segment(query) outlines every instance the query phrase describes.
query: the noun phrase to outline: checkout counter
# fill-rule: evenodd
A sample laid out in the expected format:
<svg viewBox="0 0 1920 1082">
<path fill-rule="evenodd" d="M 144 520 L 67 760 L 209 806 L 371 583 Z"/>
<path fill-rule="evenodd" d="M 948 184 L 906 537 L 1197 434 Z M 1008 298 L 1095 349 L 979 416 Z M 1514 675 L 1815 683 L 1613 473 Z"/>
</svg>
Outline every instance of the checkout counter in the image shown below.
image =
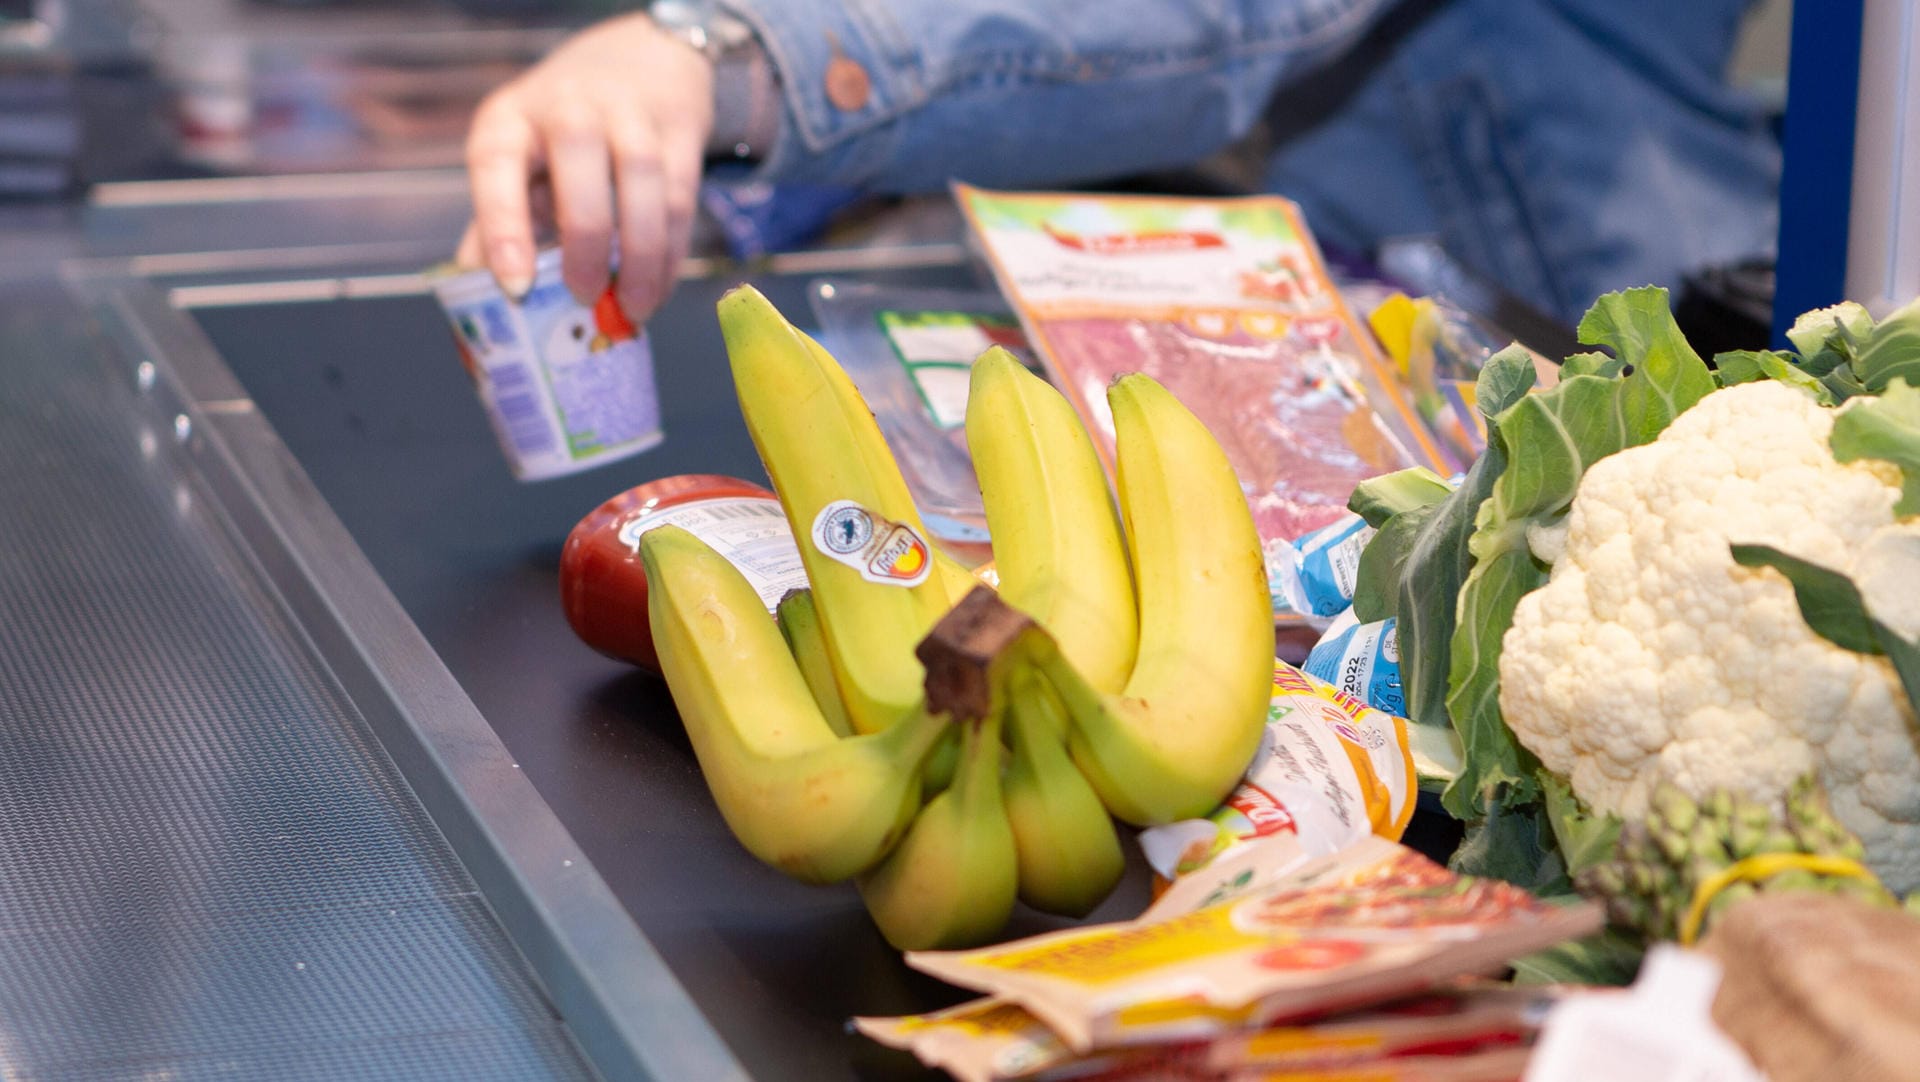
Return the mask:
<svg viewBox="0 0 1920 1082">
<path fill-rule="evenodd" d="M 704 471 L 765 479 L 735 405 L 712 305 L 727 286 L 749 279 L 798 318 L 816 278 L 944 287 L 979 283 L 945 201 L 895 208 L 837 232 L 822 246 L 739 265 L 706 244 L 651 327 L 667 438 L 657 449 L 574 477 L 526 485 L 511 479 L 420 270 L 444 258 L 468 217 L 463 174 L 454 166 L 95 184 L 84 199 L 0 208 L 0 1078 L 890 1079 L 926 1076 L 911 1059 L 846 1032 L 849 1016 L 933 1010 L 965 994 L 908 970 L 870 925 L 851 887 L 803 887 L 758 864 L 733 841 L 713 806 L 661 681 L 591 652 L 569 632 L 558 601 L 557 558 L 569 528 L 606 497 L 658 476 Z M 1136 866 L 1094 919 L 1131 917 L 1148 902 L 1146 869 Z M 1030 914 L 1011 933 L 1050 926 Z"/>
</svg>

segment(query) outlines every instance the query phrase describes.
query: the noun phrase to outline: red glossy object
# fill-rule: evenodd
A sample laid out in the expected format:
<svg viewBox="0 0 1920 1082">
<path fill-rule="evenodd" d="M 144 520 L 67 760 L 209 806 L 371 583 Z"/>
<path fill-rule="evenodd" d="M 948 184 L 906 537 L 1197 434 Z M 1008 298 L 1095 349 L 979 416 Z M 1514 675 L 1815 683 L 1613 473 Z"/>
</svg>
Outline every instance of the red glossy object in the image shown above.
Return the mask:
<svg viewBox="0 0 1920 1082">
<path fill-rule="evenodd" d="M 756 484 L 725 475 L 678 475 L 638 486 L 609 499 L 584 517 L 570 532 L 560 559 L 561 600 L 570 627 L 587 644 L 602 654 L 656 671 L 659 667 L 648 622 L 646 577 L 639 554 L 639 535 L 656 523 L 670 520 L 689 529 L 738 564 L 738 525 L 742 519 L 757 523 L 751 544 L 766 547 L 776 532 L 790 539 L 775 494 Z M 714 529 L 715 515 L 724 513 L 732 526 Z M 685 508 L 677 515 L 662 513 Z"/>
</svg>

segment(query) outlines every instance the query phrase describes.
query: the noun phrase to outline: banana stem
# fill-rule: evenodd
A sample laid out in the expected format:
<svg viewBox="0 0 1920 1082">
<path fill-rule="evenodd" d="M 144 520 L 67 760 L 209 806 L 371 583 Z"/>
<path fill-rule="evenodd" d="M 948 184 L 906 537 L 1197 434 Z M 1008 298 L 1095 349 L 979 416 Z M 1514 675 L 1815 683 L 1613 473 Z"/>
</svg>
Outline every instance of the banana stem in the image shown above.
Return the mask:
<svg viewBox="0 0 1920 1082">
<path fill-rule="evenodd" d="M 1000 801 L 1000 774 L 1002 763 L 1002 736 L 1004 709 L 996 709 L 983 718 L 963 722 L 961 760 L 954 783 L 955 797 L 964 809 L 990 801 L 996 804 Z"/>
<path fill-rule="evenodd" d="M 1039 634 L 1029 635 L 1018 648 L 1023 649 L 1029 662 L 1044 679 L 1042 683 L 1057 696 L 1057 702 L 1063 707 L 1068 724 L 1084 729 L 1090 721 L 1096 723 L 1107 715 L 1101 692 L 1090 684 L 1066 658 L 1051 639 Z"/>
<path fill-rule="evenodd" d="M 899 721 L 881 732 L 862 738 L 876 741 L 884 750 L 885 757 L 906 769 L 920 771 L 952 727 L 949 715 L 930 713 L 923 703 Z"/>
</svg>

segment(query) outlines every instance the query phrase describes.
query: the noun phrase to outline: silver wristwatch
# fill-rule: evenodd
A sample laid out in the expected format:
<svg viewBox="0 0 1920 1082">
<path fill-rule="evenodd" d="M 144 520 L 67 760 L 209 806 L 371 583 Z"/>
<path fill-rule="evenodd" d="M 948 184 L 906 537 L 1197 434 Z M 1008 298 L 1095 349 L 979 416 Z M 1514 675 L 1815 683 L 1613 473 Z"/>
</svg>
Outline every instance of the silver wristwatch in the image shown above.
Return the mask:
<svg viewBox="0 0 1920 1082">
<path fill-rule="evenodd" d="M 702 54 L 717 67 L 738 51 L 752 43 L 754 33 L 745 22 L 726 12 L 710 0 L 654 0 L 647 9 L 649 15 L 659 28 Z"/>
<path fill-rule="evenodd" d="M 767 129 L 771 110 L 776 108 L 766 57 L 751 26 L 722 9 L 712 0 L 654 0 L 647 12 L 660 30 L 705 56 L 713 68 L 713 126 L 707 151 L 710 158 L 755 159 L 764 148 L 751 145 L 752 133 Z"/>
</svg>

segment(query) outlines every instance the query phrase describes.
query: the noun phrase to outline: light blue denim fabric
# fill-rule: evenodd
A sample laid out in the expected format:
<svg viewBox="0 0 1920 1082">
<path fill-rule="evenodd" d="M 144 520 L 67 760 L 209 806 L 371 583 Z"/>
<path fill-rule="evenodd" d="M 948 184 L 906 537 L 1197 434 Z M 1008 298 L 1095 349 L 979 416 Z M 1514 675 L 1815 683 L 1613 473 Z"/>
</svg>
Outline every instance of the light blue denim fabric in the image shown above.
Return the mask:
<svg viewBox="0 0 1920 1082">
<path fill-rule="evenodd" d="M 1600 291 L 1652 282 L 1676 287 L 1687 270 L 1772 250 L 1780 154 L 1762 115 L 1720 80 L 1746 0 L 1116 0 L 721 0 L 756 29 L 781 78 L 787 115 L 761 177 L 902 192 L 936 190 L 953 178 L 990 186 L 1036 187 L 1093 181 L 1193 163 L 1260 127 L 1279 133 L 1266 164 L 1266 188 L 1300 201 L 1322 238 L 1362 252 L 1391 235 L 1436 234 L 1455 255 L 1534 303 L 1573 320 Z M 857 64 L 871 83 L 861 107 L 843 111 L 829 99 L 828 68 L 837 58 Z"/>
</svg>

